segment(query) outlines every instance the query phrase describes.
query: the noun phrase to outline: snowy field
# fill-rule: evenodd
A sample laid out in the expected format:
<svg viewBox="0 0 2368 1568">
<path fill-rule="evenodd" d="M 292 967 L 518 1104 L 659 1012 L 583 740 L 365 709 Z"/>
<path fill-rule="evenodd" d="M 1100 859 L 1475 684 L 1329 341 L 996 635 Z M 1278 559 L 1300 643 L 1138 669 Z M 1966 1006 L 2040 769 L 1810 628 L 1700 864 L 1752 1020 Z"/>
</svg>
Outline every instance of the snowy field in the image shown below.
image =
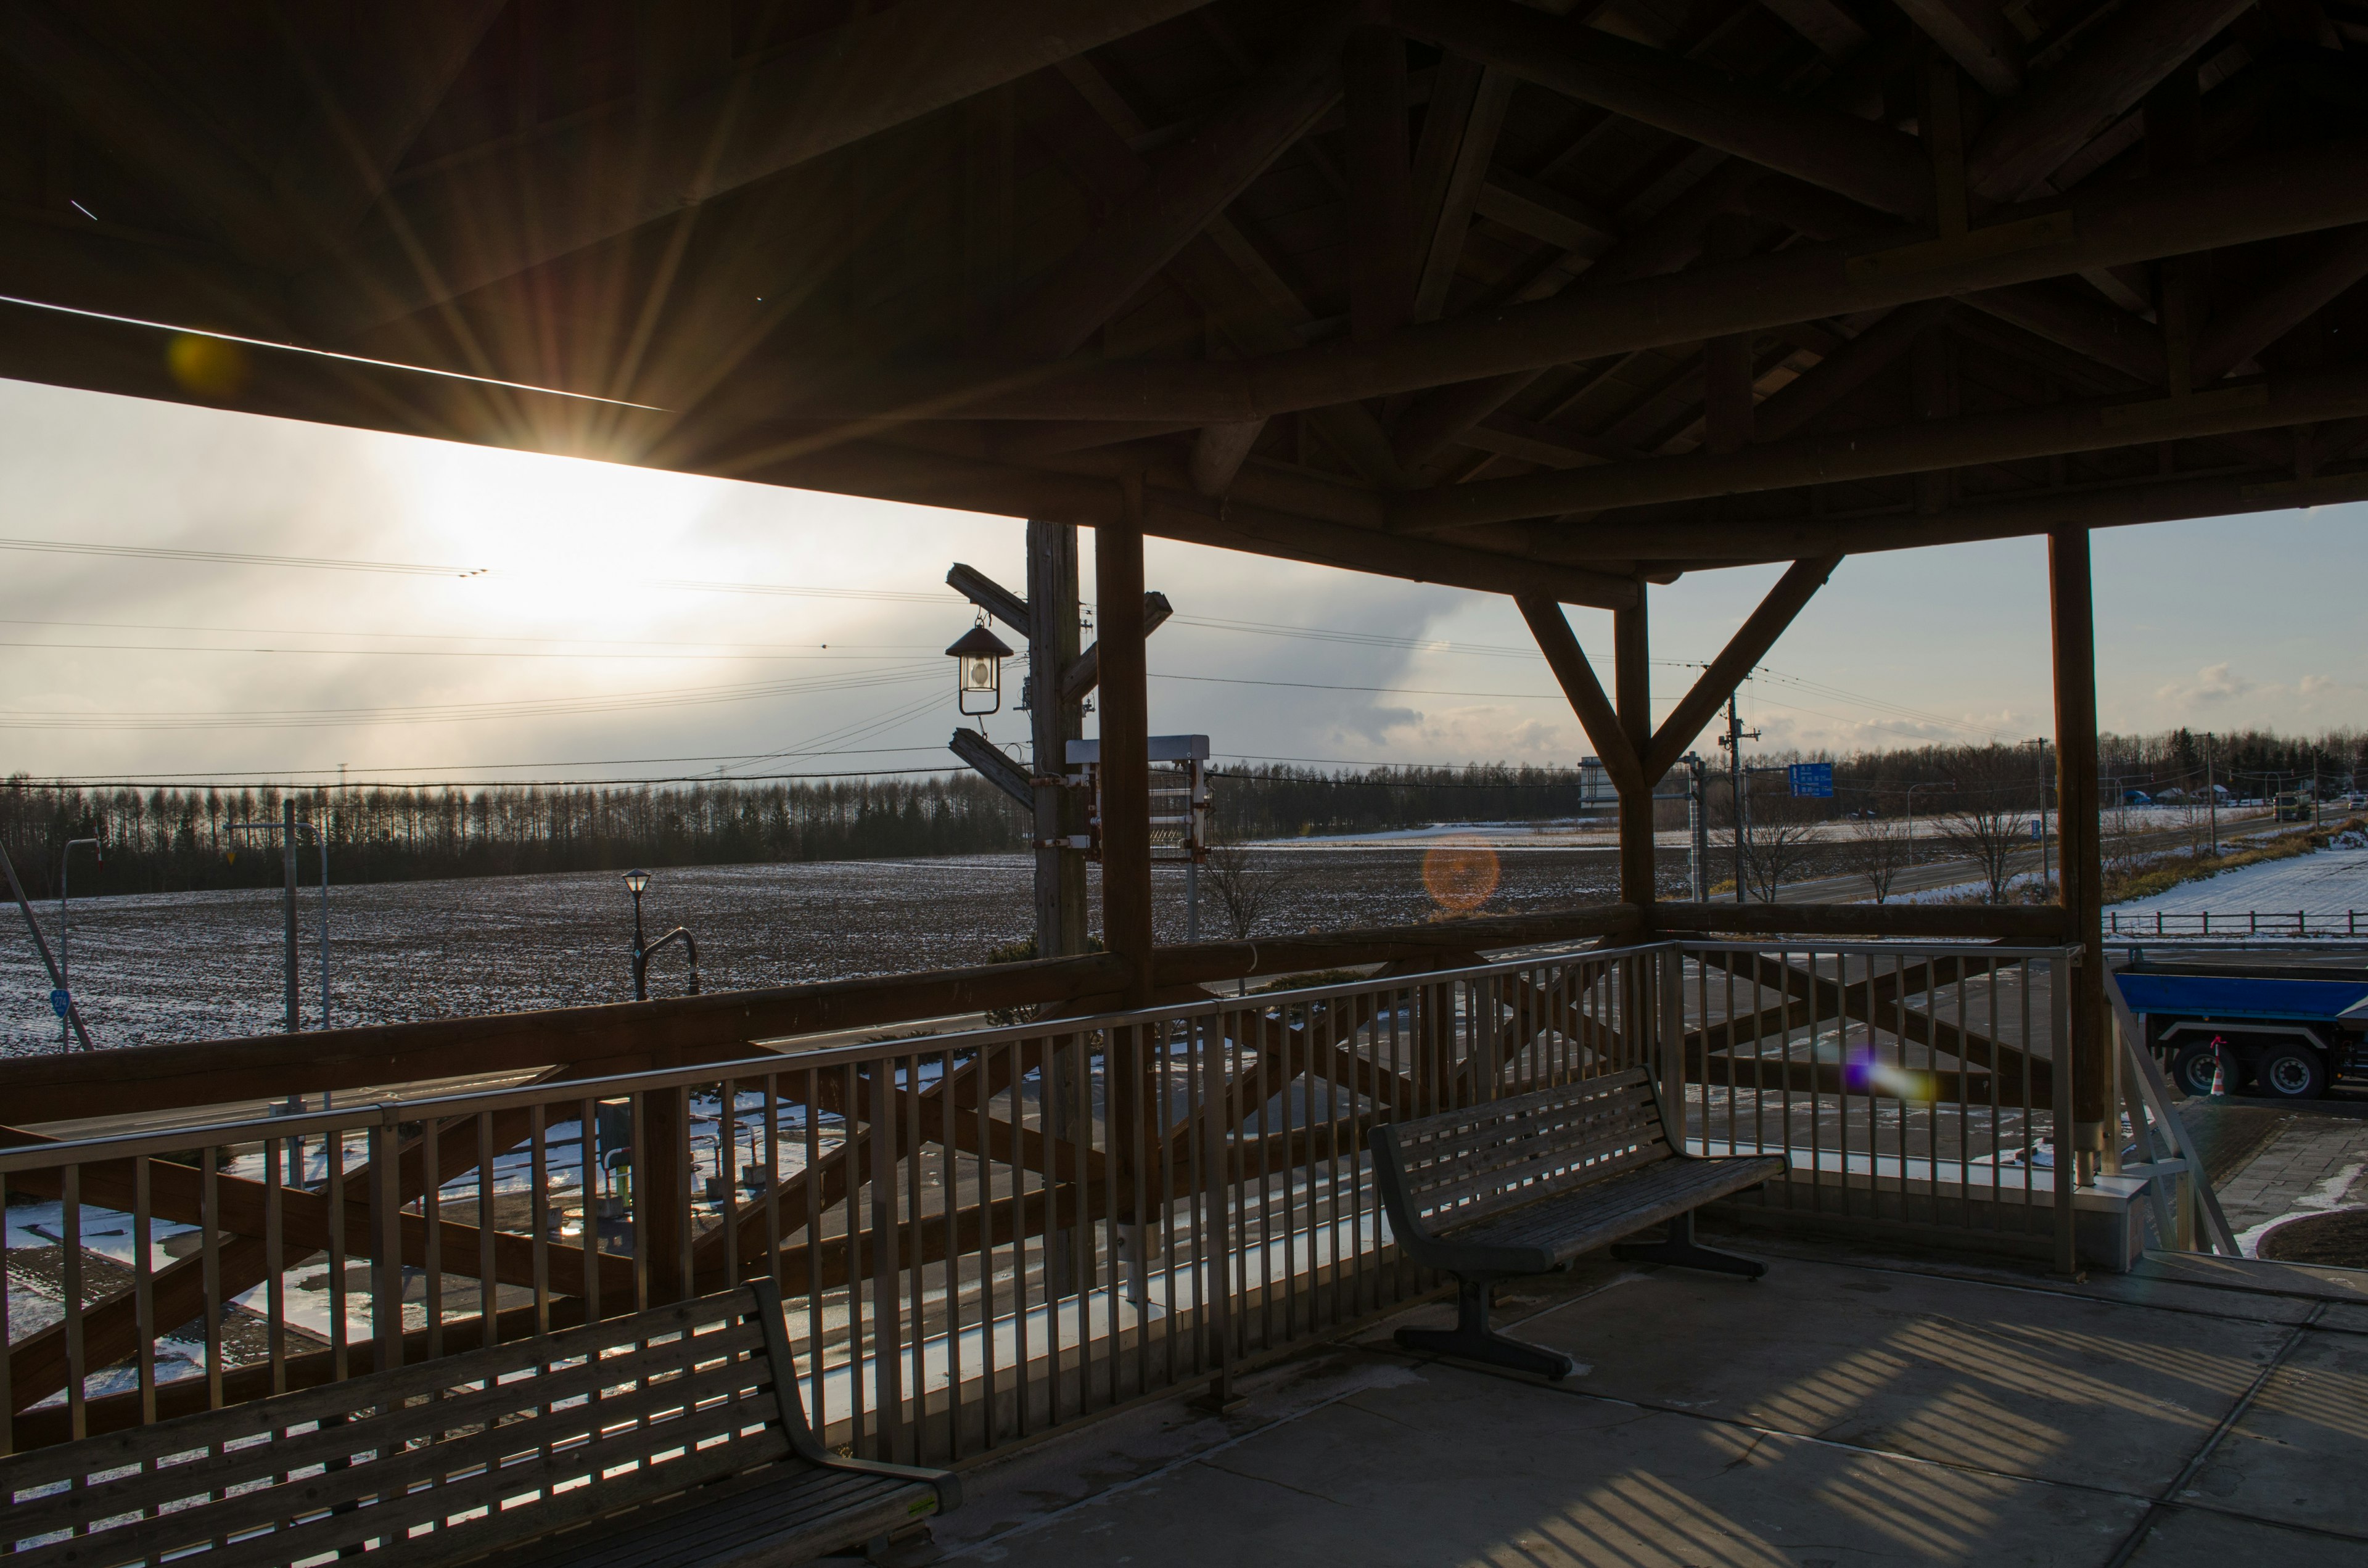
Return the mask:
<svg viewBox="0 0 2368 1568">
<path fill-rule="evenodd" d="M 648 935 L 687 925 L 699 943 L 704 988 L 718 991 L 972 964 L 1030 930 L 1031 870 L 1024 856 L 697 868 L 655 872 L 643 902 Z M 341 1026 L 626 1000 L 630 994 L 631 903 L 617 876 L 604 872 L 331 887 L 332 1019 Z M 281 903 L 276 892 L 241 891 L 78 900 L 73 908 L 73 985 L 95 1040 L 103 1047 L 275 1032 L 281 1023 Z M 1426 846 L 1412 845 L 1347 857 L 1259 853 L 1256 861 L 1286 880 L 1259 933 L 1419 922 L 1439 912 L 1422 877 Z M 1609 898 L 1617 885 L 1615 858 L 1607 850 L 1568 848 L 1502 857 L 1482 915 Z M 60 1028 L 47 1004 L 48 982 L 16 915 L 0 907 L 0 1055 L 55 1051 Z M 319 1027 L 316 889 L 301 893 L 300 944 L 305 1026 Z M 1161 940 L 1185 936 L 1181 868 L 1160 867 L 1156 876 Z M 653 994 L 680 994 L 684 956 L 672 946 L 652 960 Z M 1204 887 L 1202 935 L 1228 936 Z M 57 905 L 34 906 L 54 946 Z M 1682 856 L 1664 855 L 1666 878 L 1681 876 Z"/>
<path fill-rule="evenodd" d="M 2340 923 L 2350 910 L 2368 917 L 2368 847 L 2331 848 L 2289 859 L 2248 866 L 2180 885 L 2162 893 L 2112 906 L 2119 915 L 2184 914 L 2304 913 L 2311 925 Z"/>
</svg>

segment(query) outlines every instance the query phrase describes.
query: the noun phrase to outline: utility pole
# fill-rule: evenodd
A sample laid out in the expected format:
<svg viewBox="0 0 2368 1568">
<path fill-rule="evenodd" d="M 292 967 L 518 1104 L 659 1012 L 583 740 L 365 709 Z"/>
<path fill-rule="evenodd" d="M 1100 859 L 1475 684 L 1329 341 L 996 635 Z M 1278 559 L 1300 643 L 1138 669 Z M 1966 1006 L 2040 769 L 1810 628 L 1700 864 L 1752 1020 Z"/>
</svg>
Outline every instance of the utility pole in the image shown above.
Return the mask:
<svg viewBox="0 0 2368 1568">
<path fill-rule="evenodd" d="M 1731 691 L 1727 702 L 1727 732 L 1719 743 L 1730 751 L 1730 772 L 1734 816 L 1734 898 L 1738 904 L 1748 902 L 1745 864 L 1748 832 L 1748 807 L 1745 790 L 1745 773 L 1740 756 L 1741 740 L 1759 738 L 1759 732 L 1741 732 L 1736 694 Z"/>
<path fill-rule="evenodd" d="M 284 932 L 285 963 L 284 990 L 285 1031 L 292 1035 L 301 1031 L 299 984 L 296 825 L 294 796 L 284 794 L 281 830 L 285 896 L 284 903 Z"/>
<path fill-rule="evenodd" d="M 2040 848 L 2043 890 L 2053 884 L 2053 878 L 2050 866 L 2047 787 L 2048 783 L 2047 758 L 2047 738 L 2040 737 L 2034 742 L 2040 759 L 2037 815 L 2035 822 Z"/>
<path fill-rule="evenodd" d="M 2219 843 L 2217 832 L 2217 789 L 2213 747 L 2214 736 L 2210 732 L 2203 735 L 2207 778 L 2207 801 L 2210 826 L 2210 854 L 2216 859 L 2219 854 Z"/>
<path fill-rule="evenodd" d="M 1706 765 L 1701 756 L 1690 752 L 1683 760 L 1688 771 L 1688 801 L 1692 900 L 1698 903 L 1708 902 L 1708 839 L 1706 801 Z"/>
</svg>

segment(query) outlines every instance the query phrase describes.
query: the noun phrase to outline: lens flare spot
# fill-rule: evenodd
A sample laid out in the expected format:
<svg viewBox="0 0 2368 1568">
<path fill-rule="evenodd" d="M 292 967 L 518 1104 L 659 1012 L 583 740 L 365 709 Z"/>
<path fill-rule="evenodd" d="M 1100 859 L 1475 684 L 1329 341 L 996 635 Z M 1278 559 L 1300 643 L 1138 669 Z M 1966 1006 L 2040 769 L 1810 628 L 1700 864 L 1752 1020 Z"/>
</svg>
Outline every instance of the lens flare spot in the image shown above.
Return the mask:
<svg viewBox="0 0 2368 1568">
<path fill-rule="evenodd" d="M 1496 852 L 1485 844 L 1441 844 L 1426 851 L 1422 865 L 1422 879 L 1427 891 L 1440 908 L 1453 913 L 1466 913 L 1482 905 L 1496 892 L 1499 879 L 1499 863 Z"/>
<path fill-rule="evenodd" d="M 1864 1047 L 1850 1051 L 1843 1068 L 1846 1093 L 1879 1093 L 1907 1101 L 1931 1102 L 1938 1099 L 1939 1082 L 1930 1074 L 1886 1062 Z"/>
<path fill-rule="evenodd" d="M 185 389 L 199 395 L 219 401 L 232 399 L 244 387 L 249 370 L 245 352 L 238 344 L 196 334 L 179 334 L 171 340 L 166 352 L 167 366 L 175 380 Z"/>
</svg>

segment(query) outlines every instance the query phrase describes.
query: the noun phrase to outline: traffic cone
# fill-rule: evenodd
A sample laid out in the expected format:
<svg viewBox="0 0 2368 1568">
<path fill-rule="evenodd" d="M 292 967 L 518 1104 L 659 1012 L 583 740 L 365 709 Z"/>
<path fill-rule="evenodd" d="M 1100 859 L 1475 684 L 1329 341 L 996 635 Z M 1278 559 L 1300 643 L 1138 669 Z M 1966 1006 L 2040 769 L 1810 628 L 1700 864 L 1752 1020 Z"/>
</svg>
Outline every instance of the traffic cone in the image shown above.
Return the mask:
<svg viewBox="0 0 2368 1568">
<path fill-rule="evenodd" d="M 2227 1085 L 2226 1059 L 2225 1049 L 2215 1046 L 2214 1054 L 2214 1067 L 2209 1094 L 2214 1097 L 2225 1097 L 2228 1092 Z"/>
</svg>

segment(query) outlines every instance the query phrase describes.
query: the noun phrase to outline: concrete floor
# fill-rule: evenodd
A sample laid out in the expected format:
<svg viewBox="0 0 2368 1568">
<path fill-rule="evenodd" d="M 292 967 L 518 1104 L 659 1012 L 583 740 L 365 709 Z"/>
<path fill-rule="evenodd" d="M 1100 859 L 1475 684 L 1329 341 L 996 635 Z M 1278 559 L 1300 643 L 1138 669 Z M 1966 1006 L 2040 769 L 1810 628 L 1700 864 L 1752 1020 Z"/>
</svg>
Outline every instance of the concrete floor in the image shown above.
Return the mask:
<svg viewBox="0 0 2368 1568">
<path fill-rule="evenodd" d="M 1760 1283 L 1599 1262 L 1502 1302 L 1498 1324 L 1575 1355 L 1587 1369 L 1561 1385 L 1399 1353 L 1385 1326 L 1263 1371 L 1243 1384 L 1247 1403 L 1222 1418 L 1173 1401 L 1137 1408 L 968 1474 L 966 1506 L 936 1525 L 946 1562 L 1067 1565 L 1418 1565 L 1859 1568 L 1880 1563 L 2330 1568 L 2368 1560 L 2368 1276 L 2239 1263 L 2066 1285 L 2006 1268 L 1900 1259 L 1791 1241 L 1756 1248 L 1774 1265 Z M 1443 1321 L 1435 1305 L 1401 1321 Z"/>
</svg>

